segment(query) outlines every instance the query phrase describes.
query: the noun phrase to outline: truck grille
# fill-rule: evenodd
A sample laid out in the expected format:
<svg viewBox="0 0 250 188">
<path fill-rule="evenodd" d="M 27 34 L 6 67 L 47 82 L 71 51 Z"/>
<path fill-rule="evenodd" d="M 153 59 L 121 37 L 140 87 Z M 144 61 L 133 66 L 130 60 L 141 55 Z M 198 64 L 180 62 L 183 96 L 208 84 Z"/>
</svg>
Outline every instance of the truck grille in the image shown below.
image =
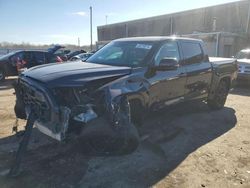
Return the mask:
<svg viewBox="0 0 250 188">
<path fill-rule="evenodd" d="M 240 64 L 239 63 L 239 68 L 238 72 L 241 73 L 243 73 L 250 74 L 250 65 Z"/>
<path fill-rule="evenodd" d="M 29 85 L 23 84 L 21 84 L 21 92 L 24 104 L 27 106 L 33 106 L 36 113 L 41 121 L 48 121 L 50 118 L 49 104 L 48 103 L 45 96 L 44 97 L 43 93 L 37 90 Z"/>
</svg>

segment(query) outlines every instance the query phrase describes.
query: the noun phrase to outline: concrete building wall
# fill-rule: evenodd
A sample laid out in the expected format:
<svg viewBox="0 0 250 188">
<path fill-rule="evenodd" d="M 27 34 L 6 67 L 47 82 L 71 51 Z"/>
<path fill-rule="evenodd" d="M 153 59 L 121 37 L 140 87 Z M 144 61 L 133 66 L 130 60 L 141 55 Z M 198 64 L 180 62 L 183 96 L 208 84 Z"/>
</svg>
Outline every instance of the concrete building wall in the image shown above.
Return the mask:
<svg viewBox="0 0 250 188">
<path fill-rule="evenodd" d="M 195 32 L 211 32 L 215 30 L 218 31 L 234 32 L 241 33 L 245 33 L 247 25 L 248 12 L 249 8 L 249 0 L 245 0 L 222 5 L 215 6 L 203 8 L 187 11 L 159 16 L 148 18 L 125 22 L 114 24 L 107 25 L 98 27 L 98 41 L 106 41 L 124 37 L 145 36 L 151 36 L 155 35 L 162 36 L 167 36 L 173 34 L 189 34 Z M 213 27 L 214 21 L 216 18 L 216 28 Z M 247 33 L 250 34 L 250 28 Z"/>
</svg>

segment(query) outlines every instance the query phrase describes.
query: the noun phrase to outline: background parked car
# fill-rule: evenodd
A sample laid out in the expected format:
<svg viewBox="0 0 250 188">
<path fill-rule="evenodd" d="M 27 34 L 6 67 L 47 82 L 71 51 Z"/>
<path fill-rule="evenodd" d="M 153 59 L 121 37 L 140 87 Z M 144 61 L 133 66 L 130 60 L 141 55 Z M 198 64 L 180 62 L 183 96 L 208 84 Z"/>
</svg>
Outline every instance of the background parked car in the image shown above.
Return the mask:
<svg viewBox="0 0 250 188">
<path fill-rule="evenodd" d="M 72 57 L 82 53 L 86 53 L 86 51 L 84 50 L 78 50 L 76 51 L 70 52 L 70 53 L 66 55 L 68 60 L 70 60 Z"/>
<path fill-rule="evenodd" d="M 92 53 L 81 53 L 81 54 L 74 56 L 69 60 L 71 61 L 80 60 L 84 61 L 88 58 L 94 54 Z"/>
<path fill-rule="evenodd" d="M 23 50 L 24 51 L 19 51 L 10 53 L 6 55 L 0 57 L 0 81 L 4 80 L 6 76 L 17 76 L 20 71 L 24 69 L 30 68 L 35 66 L 49 63 L 58 62 L 62 62 L 62 59 L 58 56 L 48 51 Z"/>
<path fill-rule="evenodd" d="M 238 54 L 234 57 L 237 59 L 239 67 L 238 74 L 238 78 L 236 79 L 240 82 L 246 82 L 246 81 L 250 82 L 250 49 L 244 49 L 237 53 Z"/>
<path fill-rule="evenodd" d="M 67 61 L 68 59 L 66 54 L 70 53 L 70 50 L 62 50 L 66 47 L 59 45 L 55 45 L 47 50 L 49 51 L 47 52 L 55 54 L 59 58 L 63 61 Z"/>
</svg>

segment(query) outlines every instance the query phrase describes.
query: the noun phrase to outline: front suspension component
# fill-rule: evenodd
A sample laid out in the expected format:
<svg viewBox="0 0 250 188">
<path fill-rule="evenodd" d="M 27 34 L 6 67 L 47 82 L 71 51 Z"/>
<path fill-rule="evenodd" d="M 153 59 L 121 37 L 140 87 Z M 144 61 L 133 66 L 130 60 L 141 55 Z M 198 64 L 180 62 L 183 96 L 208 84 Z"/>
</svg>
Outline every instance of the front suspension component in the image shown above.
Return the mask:
<svg viewBox="0 0 250 188">
<path fill-rule="evenodd" d="M 18 148 L 14 163 L 9 172 L 8 176 L 11 177 L 15 177 L 19 175 L 20 173 L 20 166 L 24 155 L 27 149 L 28 144 L 29 142 L 33 127 L 34 123 L 36 119 L 36 117 L 35 113 L 31 111 L 28 117 L 28 119 L 25 128 L 25 132 L 21 141 Z"/>
</svg>

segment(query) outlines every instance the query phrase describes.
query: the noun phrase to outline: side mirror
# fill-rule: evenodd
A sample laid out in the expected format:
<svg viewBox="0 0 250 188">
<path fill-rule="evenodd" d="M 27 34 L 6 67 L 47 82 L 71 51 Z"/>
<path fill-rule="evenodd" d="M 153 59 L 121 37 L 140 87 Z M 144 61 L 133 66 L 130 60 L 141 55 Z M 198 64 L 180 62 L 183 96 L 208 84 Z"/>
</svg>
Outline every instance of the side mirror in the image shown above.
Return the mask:
<svg viewBox="0 0 250 188">
<path fill-rule="evenodd" d="M 176 70 L 179 66 L 179 64 L 176 58 L 163 58 L 160 62 L 158 66 L 155 67 L 157 71 L 158 70 L 163 71 L 172 70 Z"/>
</svg>

